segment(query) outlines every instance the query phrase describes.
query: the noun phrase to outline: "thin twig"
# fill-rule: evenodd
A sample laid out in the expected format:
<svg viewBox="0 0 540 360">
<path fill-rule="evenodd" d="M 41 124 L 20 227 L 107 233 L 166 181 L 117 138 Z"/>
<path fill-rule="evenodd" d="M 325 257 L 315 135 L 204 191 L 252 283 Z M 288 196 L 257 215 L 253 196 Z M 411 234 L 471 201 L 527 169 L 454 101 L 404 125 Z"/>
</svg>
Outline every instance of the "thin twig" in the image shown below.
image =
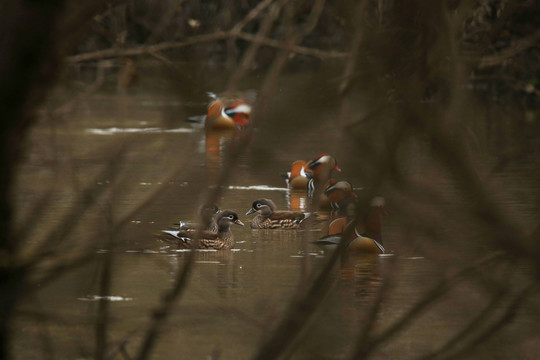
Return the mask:
<svg viewBox="0 0 540 360">
<path fill-rule="evenodd" d="M 362 323 L 358 338 L 357 349 L 362 349 L 368 345 L 371 338 L 379 314 L 385 298 L 388 296 L 393 285 L 395 276 L 387 275 L 384 279 L 382 286 L 379 289 L 376 296 L 367 312 L 367 316 L 364 322 Z M 396 266 L 398 262 L 397 257 L 394 257 L 391 262 L 391 269 L 385 273 L 389 274 L 393 274 L 393 269 L 398 270 Z"/>
<path fill-rule="evenodd" d="M 510 46 L 500 51 L 496 55 L 485 56 L 479 59 L 477 67 L 478 69 L 482 69 L 499 65 L 505 61 L 515 56 L 521 52 L 527 50 L 535 45 L 540 39 L 540 30 L 539 30 L 525 38 L 519 40 Z"/>
<path fill-rule="evenodd" d="M 107 297 L 110 296 L 110 292 L 112 284 L 113 260 L 113 251 L 114 239 L 112 236 L 112 231 L 110 231 L 105 247 L 106 250 L 102 257 L 101 274 L 99 278 L 100 279 L 98 308 L 95 323 L 95 359 L 104 359 L 108 347 L 108 343 L 107 339 L 109 323 L 109 311 L 110 303 Z M 109 207 L 108 222 L 110 228 L 112 225 L 113 209 Z M 111 206 L 115 202 L 111 202 Z"/>
<path fill-rule="evenodd" d="M 159 335 L 159 331 L 170 314 L 176 301 L 180 298 L 187 286 L 191 272 L 195 257 L 195 251 L 190 251 L 185 259 L 184 265 L 179 269 L 175 277 L 175 282 L 172 288 L 165 292 L 160 303 L 154 311 L 152 315 L 151 323 L 145 335 L 135 359 L 140 360 L 144 360 L 149 357 L 157 341 Z M 215 186 L 211 188 L 205 200 L 206 203 L 215 203 L 222 192 L 225 184 L 227 184 L 240 155 L 245 152 L 252 137 L 252 131 L 247 130 L 241 134 L 237 142 L 233 142 L 230 151 L 227 155 L 226 160 Z M 197 242 L 202 232 L 202 222 L 193 241 Z"/>
<path fill-rule="evenodd" d="M 266 0 L 262 1 L 258 4 L 240 21 L 230 30 L 234 33 L 238 33 L 241 32 L 244 27 L 250 22 L 259 16 L 263 10 L 264 10 L 271 5 L 274 0 Z"/>
<path fill-rule="evenodd" d="M 161 19 L 154 25 L 152 29 L 152 33 L 148 37 L 145 42 L 147 45 L 152 43 L 161 36 L 166 28 L 171 22 L 178 10 L 181 5 L 185 0 L 177 0 L 170 3 L 168 8 L 161 17 Z"/>
<path fill-rule="evenodd" d="M 497 320 L 481 332 L 467 343 L 462 345 L 462 348 L 454 353 L 442 358 L 445 360 L 460 359 L 464 358 L 464 354 L 469 354 L 473 349 L 498 333 L 501 329 L 510 324 L 512 320 L 516 317 L 519 307 L 536 292 L 538 291 L 538 283 L 533 283 L 521 291 L 508 306 L 506 310 L 501 315 L 498 320 Z"/>
<path fill-rule="evenodd" d="M 32 272 L 37 276 L 35 281 L 45 282 L 49 282 L 60 275 L 65 271 L 74 267 L 77 267 L 78 263 L 83 264 L 93 259 L 95 255 L 93 248 L 83 249 L 56 248 L 52 249 L 47 249 L 52 243 L 56 243 L 66 239 L 74 228 L 80 221 L 85 212 L 96 202 L 100 194 L 104 192 L 107 187 L 103 186 L 96 189 L 90 185 L 82 194 L 82 203 L 86 205 L 75 211 L 70 212 L 61 224 L 49 234 L 41 247 L 21 260 L 21 266 L 25 268 L 42 268 L 42 271 Z M 185 156 L 181 162 L 166 175 L 160 183 L 162 184 L 146 194 L 140 202 L 125 213 L 114 219 L 114 224 L 110 236 L 114 237 L 118 231 L 130 221 L 137 212 L 146 207 L 160 194 L 167 189 L 166 185 L 172 180 L 177 178 L 184 173 L 187 165 L 194 157 L 189 156 Z M 90 184 L 95 184 L 99 180 L 104 179 L 106 174 L 110 179 L 112 172 L 118 170 L 117 156 L 111 159 L 107 166 Z M 190 146 L 189 149 L 195 149 L 195 146 Z M 198 140 L 193 139 L 193 144 Z"/>
<path fill-rule="evenodd" d="M 228 39 L 234 37 L 272 47 L 280 49 L 288 48 L 292 52 L 302 55 L 317 57 L 322 59 L 339 58 L 344 58 L 347 54 L 335 51 L 327 51 L 295 45 L 296 46 L 285 46 L 282 41 L 269 38 L 260 38 L 256 35 L 243 32 L 229 31 L 218 31 L 213 33 L 200 35 L 191 37 L 183 41 L 175 42 L 164 42 L 153 45 L 144 46 L 128 49 L 114 48 L 70 56 L 65 58 L 65 62 L 74 63 L 100 59 L 120 57 L 145 55 L 153 52 L 157 52 L 189 46 L 202 43 Z"/>
<path fill-rule="evenodd" d="M 414 304 L 410 310 L 391 326 L 369 342 L 368 345 L 357 349 L 352 358 L 366 358 L 378 347 L 387 342 L 401 331 L 412 322 L 416 320 L 420 314 L 426 310 L 431 305 L 452 289 L 455 285 L 463 280 L 470 274 L 475 272 L 480 268 L 492 262 L 500 259 L 504 254 L 500 252 L 495 252 L 482 258 L 471 265 L 466 267 L 447 280 L 443 281 L 438 284 L 424 295 L 421 300 Z"/>
<path fill-rule="evenodd" d="M 100 195 L 105 192 L 106 188 L 105 186 L 98 187 L 94 186 L 97 182 L 117 172 L 118 168 L 117 166 L 119 157 L 123 154 L 120 151 L 116 156 L 112 156 L 105 169 L 101 172 L 93 179 L 85 190 L 81 194 L 79 198 L 81 205 L 70 211 L 64 218 L 57 227 L 50 231 L 43 242 L 37 250 L 27 258 L 29 259 L 24 262 L 31 263 L 35 263 L 40 261 L 42 257 L 46 257 L 51 251 L 46 249 L 53 246 L 58 246 L 61 242 L 66 240 L 75 227 L 81 220 L 84 214 L 88 212 L 97 201 Z M 57 247 L 55 251 L 62 250 Z"/>
<path fill-rule="evenodd" d="M 228 83 L 228 90 L 230 91 L 236 89 L 239 80 L 249 71 L 250 67 L 254 60 L 261 43 L 254 40 L 251 45 L 244 54 L 241 63 L 231 77 Z M 269 13 L 263 20 L 257 35 L 258 38 L 264 38 L 269 32 L 274 22 L 278 17 L 282 7 L 289 0 L 281 0 L 280 4 L 275 4 L 270 7 Z M 237 30 L 235 25 L 233 31 L 238 31 L 242 28 L 240 26 Z"/>
<path fill-rule="evenodd" d="M 84 90 L 72 99 L 57 108 L 53 112 L 53 116 L 61 116 L 73 111 L 76 105 L 80 103 L 83 100 L 87 98 L 101 88 L 105 79 L 104 70 L 107 67 L 111 65 L 106 61 L 100 61 L 97 65 L 96 79 L 91 85 L 86 86 Z"/>
<path fill-rule="evenodd" d="M 504 293 L 495 293 L 487 306 L 461 330 L 453 335 L 451 339 L 450 339 L 438 349 L 429 354 L 420 357 L 419 360 L 431 360 L 443 357 L 447 353 L 451 351 L 455 347 L 464 342 L 466 338 L 470 336 L 473 332 L 489 319 L 490 316 L 495 312 L 502 301 Z"/>
</svg>

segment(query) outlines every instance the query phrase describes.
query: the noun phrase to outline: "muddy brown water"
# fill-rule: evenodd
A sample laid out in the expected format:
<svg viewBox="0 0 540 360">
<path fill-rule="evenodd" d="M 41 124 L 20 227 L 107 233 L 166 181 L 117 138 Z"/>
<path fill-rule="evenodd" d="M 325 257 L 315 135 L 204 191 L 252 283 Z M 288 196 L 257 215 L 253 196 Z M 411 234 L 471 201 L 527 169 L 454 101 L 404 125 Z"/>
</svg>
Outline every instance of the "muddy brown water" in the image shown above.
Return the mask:
<svg viewBox="0 0 540 360">
<path fill-rule="evenodd" d="M 38 123 L 30 137 L 28 158 L 20 173 L 16 200 L 21 226 L 33 226 L 24 216 L 49 188 L 54 187 L 52 200 L 35 221 L 40 233 L 24 242 L 27 247 L 37 246 L 48 231 L 63 224 L 82 201 L 78 196 L 87 188 L 93 188 L 99 198 L 77 225 L 57 246 L 68 249 L 75 245 L 92 243 L 98 260 L 111 251 L 113 271 L 110 291 L 108 337 L 110 344 L 126 343 L 125 350 L 134 357 L 154 309 L 184 263 L 187 253 L 154 239 L 152 235 L 182 220 L 192 222 L 197 207 L 223 163 L 221 139 L 206 139 L 202 130 L 182 120 L 204 108 L 204 100 L 187 103 L 172 95 L 137 92 L 123 95 L 99 93 L 80 103 L 75 113 L 59 121 Z M 177 302 L 159 337 L 152 359 L 249 359 L 280 319 L 298 288 L 306 285 L 305 267 L 317 270 L 329 255 L 313 245 L 303 246 L 305 239 L 322 236 L 324 230 L 302 231 L 279 231 L 251 230 L 245 213 L 256 198 L 272 198 L 280 209 L 305 208 L 307 203 L 303 194 L 289 193 L 280 175 L 296 159 L 308 159 L 322 152 L 334 153 L 338 158 L 350 155 L 343 141 L 344 135 L 334 127 L 325 123 L 300 128 L 301 137 L 289 134 L 292 126 L 272 130 L 272 120 L 258 129 L 250 150 L 243 154 L 218 202 L 221 207 L 237 211 L 246 227 L 232 226 L 237 243 L 232 251 L 198 251 L 188 288 Z M 359 329 L 390 271 L 397 280 L 378 312 L 376 330 L 380 331 L 401 317 L 431 286 L 446 275 L 437 262 L 410 246 L 398 221 L 399 215 L 391 212 L 385 220 L 383 235 L 388 254 L 338 263 L 331 276 L 333 281 L 319 308 L 295 342 L 295 350 L 287 353 L 293 359 L 344 359 L 355 349 Z M 21 305 L 15 326 L 15 359 L 42 359 L 46 353 L 62 359 L 92 358 L 100 268 L 93 262 L 70 271 L 36 292 Z M 477 303 L 485 300 L 481 292 L 468 283 L 443 299 L 376 352 L 375 358 L 396 359 L 414 358 L 440 346 L 479 311 Z M 533 341 L 513 339 L 511 333 L 502 339 L 518 346 L 518 357 L 506 357 L 510 350 L 501 342 L 489 353 L 500 358 L 528 358 L 539 347 Z M 114 224 L 158 189 L 162 189 L 151 201 L 129 217 L 119 232 L 114 234 L 114 249 L 108 251 L 105 245 Z M 345 165 L 354 161 L 342 161 L 342 177 L 351 180 L 360 193 L 363 183 L 355 171 Z M 537 321 L 525 316 L 515 326 L 522 329 Z M 103 172 L 108 161 L 118 155 L 111 171 Z M 289 111 L 288 116 L 300 118 L 302 112 Z M 513 205 L 524 207 L 530 206 L 516 199 Z M 509 178 L 528 176 L 516 171 Z M 327 109 L 321 107 L 319 113 L 328 116 Z M 32 316 L 36 312 L 45 314 L 44 318 Z"/>
</svg>

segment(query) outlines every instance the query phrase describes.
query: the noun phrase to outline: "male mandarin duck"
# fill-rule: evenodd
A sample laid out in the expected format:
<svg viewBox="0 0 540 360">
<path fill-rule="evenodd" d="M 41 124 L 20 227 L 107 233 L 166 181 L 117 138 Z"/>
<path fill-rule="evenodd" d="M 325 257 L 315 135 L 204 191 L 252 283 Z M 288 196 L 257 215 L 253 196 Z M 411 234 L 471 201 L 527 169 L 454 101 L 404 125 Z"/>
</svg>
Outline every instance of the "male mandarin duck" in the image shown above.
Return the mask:
<svg viewBox="0 0 540 360">
<path fill-rule="evenodd" d="M 323 191 L 322 186 L 327 183 L 330 178 L 333 171 L 341 171 L 341 169 L 337 166 L 337 162 L 334 156 L 327 154 L 323 153 L 316 158 L 311 161 L 308 165 L 308 169 L 312 171 L 312 176 L 308 183 L 308 197 L 312 198 L 316 191 Z"/>
<path fill-rule="evenodd" d="M 343 180 L 335 181 L 333 184 L 327 183 L 324 192 L 332 209 L 339 209 L 340 205 L 340 202 L 348 198 L 357 199 L 357 195 L 354 193 L 353 186 L 349 181 Z"/>
<path fill-rule="evenodd" d="M 298 160 L 293 162 L 291 167 L 291 171 L 283 175 L 284 179 L 285 178 L 289 188 L 294 189 L 303 189 L 303 190 L 307 189 L 308 182 L 311 177 L 311 171 L 308 170 L 306 166 L 306 161 Z"/>
<path fill-rule="evenodd" d="M 235 245 L 234 237 L 230 228 L 232 223 L 242 226 L 245 225 L 240 221 L 236 212 L 229 210 L 225 210 L 218 214 L 216 218 L 217 228 L 217 232 L 209 231 L 207 230 L 203 231 L 183 230 L 175 232 L 167 231 L 163 231 L 164 234 L 158 235 L 159 239 L 164 241 L 173 243 L 183 248 L 225 250 L 230 249 Z"/>
<path fill-rule="evenodd" d="M 208 106 L 208 110 L 205 120 L 205 126 L 206 130 L 216 130 L 239 129 L 248 126 L 251 122 L 250 114 L 252 109 L 251 104 L 254 100 L 254 96 L 251 92 L 243 93 L 236 92 L 226 95 L 218 96 L 212 93 L 207 94 L 213 99 Z"/>
<path fill-rule="evenodd" d="M 306 219 L 310 214 L 298 211 L 280 211 L 276 210 L 276 206 L 272 200 L 268 199 L 258 199 L 253 202 L 252 207 L 246 214 L 247 215 L 257 212 L 258 213 L 253 219 L 251 223 L 251 228 L 256 229 L 298 229 L 302 227 L 302 221 Z"/>
<path fill-rule="evenodd" d="M 327 195 L 326 190 L 336 184 L 339 180 L 330 177 L 322 187 L 322 191 L 319 195 L 318 206 L 319 209 L 331 209 L 332 205 L 330 200 Z M 309 194 L 308 192 L 308 196 L 312 196 L 315 194 Z"/>
<path fill-rule="evenodd" d="M 347 240 L 347 251 L 362 254 L 380 254 L 385 252 L 382 240 L 382 216 L 386 216 L 387 213 L 384 208 L 384 199 L 380 197 L 376 197 L 372 201 L 369 209 L 363 214 L 359 214 L 360 220 Z M 340 209 L 346 213 L 346 216 L 340 217 L 334 220 L 329 224 L 328 235 L 317 240 L 313 243 L 323 247 L 334 246 L 339 244 L 345 231 L 347 226 L 352 222 L 354 215 L 358 210 L 358 205 L 356 201 L 350 198 L 346 198 L 340 202 Z"/>
<path fill-rule="evenodd" d="M 388 216 L 388 213 L 385 208 L 385 198 L 378 196 L 372 199 L 370 203 L 370 207 L 361 212 L 362 220 L 357 226 L 358 231 L 366 236 L 370 237 L 377 241 L 382 245 L 382 220 L 383 216 Z"/>
</svg>

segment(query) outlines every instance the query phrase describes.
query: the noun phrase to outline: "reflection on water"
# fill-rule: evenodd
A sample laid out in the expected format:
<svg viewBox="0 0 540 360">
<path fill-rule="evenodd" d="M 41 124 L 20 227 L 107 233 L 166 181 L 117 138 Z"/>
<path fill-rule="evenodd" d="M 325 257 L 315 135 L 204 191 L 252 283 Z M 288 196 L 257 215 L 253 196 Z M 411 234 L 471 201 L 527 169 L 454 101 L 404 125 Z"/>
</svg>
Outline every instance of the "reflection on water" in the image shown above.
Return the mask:
<svg viewBox="0 0 540 360">
<path fill-rule="evenodd" d="M 289 209 L 292 211 L 300 211 L 307 210 L 309 206 L 307 195 L 306 191 L 299 190 L 295 189 L 290 189 L 288 193 L 289 201 Z"/>
<path fill-rule="evenodd" d="M 126 133 L 189 133 L 193 132 L 193 129 L 185 128 L 170 129 L 154 128 L 124 128 L 112 127 L 110 128 L 106 128 L 102 129 L 94 128 L 85 129 L 85 131 L 91 134 L 100 135 L 110 135 Z"/>
<path fill-rule="evenodd" d="M 217 177 L 223 168 L 224 162 L 224 157 L 229 146 L 233 139 L 237 135 L 235 130 L 227 130 L 217 131 L 207 132 L 205 136 L 206 170 L 211 183 L 215 183 L 218 180 Z"/>
</svg>

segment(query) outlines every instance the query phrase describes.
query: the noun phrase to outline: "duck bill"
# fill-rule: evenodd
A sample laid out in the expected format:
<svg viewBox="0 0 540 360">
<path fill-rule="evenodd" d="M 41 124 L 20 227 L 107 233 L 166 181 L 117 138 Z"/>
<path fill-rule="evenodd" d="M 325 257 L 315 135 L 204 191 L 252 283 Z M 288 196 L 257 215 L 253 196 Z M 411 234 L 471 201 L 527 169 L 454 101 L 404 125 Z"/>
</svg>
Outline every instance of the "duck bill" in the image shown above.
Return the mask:
<svg viewBox="0 0 540 360">
<path fill-rule="evenodd" d="M 330 186 L 323 192 L 327 195 L 334 191 L 336 189 L 335 185 L 332 185 Z"/>
<path fill-rule="evenodd" d="M 341 172 L 342 171 L 341 168 L 340 168 L 336 165 L 334 168 L 335 171 Z"/>
<path fill-rule="evenodd" d="M 242 226 L 244 226 L 244 223 L 239 220 L 234 221 L 235 224 Z"/>
<path fill-rule="evenodd" d="M 246 215 L 249 215 L 255 212 L 256 212 L 256 210 L 252 208 L 253 209 L 250 209 L 247 213 L 246 211 Z"/>
</svg>

